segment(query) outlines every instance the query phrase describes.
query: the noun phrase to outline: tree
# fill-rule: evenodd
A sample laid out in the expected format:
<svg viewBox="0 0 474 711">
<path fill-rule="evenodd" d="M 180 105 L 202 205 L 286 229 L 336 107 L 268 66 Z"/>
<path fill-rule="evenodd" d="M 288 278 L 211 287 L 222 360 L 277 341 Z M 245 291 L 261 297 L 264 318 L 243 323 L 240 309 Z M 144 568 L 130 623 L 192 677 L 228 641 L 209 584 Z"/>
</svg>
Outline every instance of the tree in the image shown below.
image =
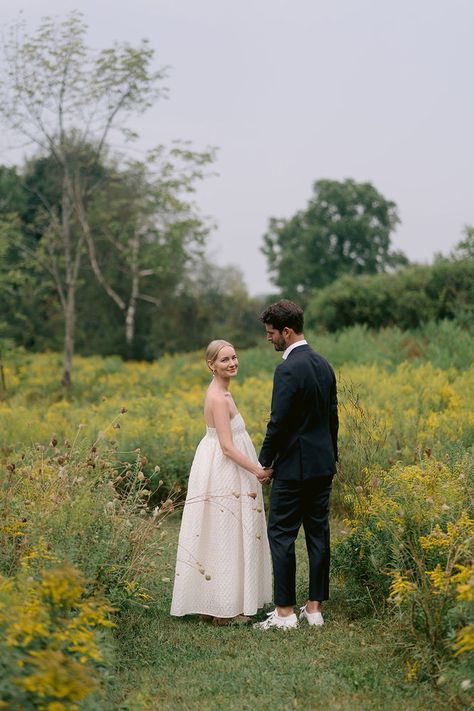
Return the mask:
<svg viewBox="0 0 474 711">
<path fill-rule="evenodd" d="M 143 112 L 162 93 L 158 86 L 166 72 L 152 70 L 153 51 L 145 40 L 136 49 L 124 43 L 96 52 L 85 45 L 86 26 L 79 13 L 73 12 L 64 21 L 56 22 L 50 18 L 43 19 L 36 34 L 28 36 L 23 22 L 12 28 L 5 43 L 6 65 L 0 85 L 0 116 L 13 132 L 22 136 L 54 158 L 58 169 L 60 188 L 60 207 L 43 200 L 44 231 L 41 239 L 42 249 L 35 257 L 53 280 L 65 319 L 63 383 L 70 386 L 74 346 L 76 310 L 76 293 L 83 255 L 92 236 L 85 231 L 82 216 L 87 214 L 91 197 L 101 184 L 103 178 L 96 169 L 105 156 L 110 133 L 117 128 L 128 137 L 133 137 L 126 125 L 131 115 Z"/>
<path fill-rule="evenodd" d="M 271 218 L 262 250 L 267 259 L 274 283 L 289 297 L 297 297 L 304 301 L 312 290 L 324 287 L 343 274 L 377 274 L 409 262 L 401 252 L 391 251 L 390 235 L 400 221 L 395 203 L 387 200 L 369 183 L 359 183 L 348 179 L 344 181 L 320 180 L 314 183 L 313 195 L 306 209 L 297 213 L 289 220 Z"/>
<path fill-rule="evenodd" d="M 32 214 L 28 207 L 31 195 L 25 188 L 23 175 L 19 174 L 16 169 L 0 166 L 0 333 L 2 338 L 12 339 L 17 343 L 27 347 L 35 347 L 38 341 L 46 342 L 42 339 L 47 335 L 51 336 L 50 326 L 52 311 L 50 302 L 52 294 L 54 300 L 54 287 L 49 279 L 45 278 L 37 261 L 29 258 L 36 245 L 36 239 L 33 231 L 27 227 Z M 54 345 L 49 338 L 50 346 Z"/>
<path fill-rule="evenodd" d="M 263 304 L 257 299 L 249 297 L 240 269 L 230 266 L 220 267 L 202 258 L 194 261 L 192 268 L 187 268 L 185 276 L 177 286 L 174 297 L 166 310 L 155 310 L 146 312 L 146 328 L 140 327 L 143 341 L 143 351 L 146 357 L 155 357 L 166 352 L 176 352 L 203 349 L 213 339 L 223 337 L 233 343 L 240 349 L 254 346 L 262 340 L 262 328 L 256 315 L 263 310 Z M 140 323 L 144 317 L 142 312 Z M 162 339 L 166 333 L 166 341 Z"/>
<path fill-rule="evenodd" d="M 161 145 L 149 153 L 145 161 L 132 161 L 122 170 L 117 166 L 111 168 L 107 182 L 95 195 L 88 214 L 80 210 L 79 219 L 87 241 L 90 263 L 100 285 L 123 314 L 128 355 L 132 355 L 137 310 L 139 301 L 152 303 L 159 308 L 164 308 L 178 284 L 182 281 L 186 268 L 202 251 L 210 227 L 187 196 L 195 191 L 195 183 L 204 177 L 204 167 L 214 159 L 213 151 L 197 152 L 182 144 L 175 143 L 171 149 Z"/>
<path fill-rule="evenodd" d="M 456 244 L 449 257 L 454 260 L 474 260 L 474 226 L 466 225 L 463 231 L 464 233 L 464 238 Z"/>
</svg>

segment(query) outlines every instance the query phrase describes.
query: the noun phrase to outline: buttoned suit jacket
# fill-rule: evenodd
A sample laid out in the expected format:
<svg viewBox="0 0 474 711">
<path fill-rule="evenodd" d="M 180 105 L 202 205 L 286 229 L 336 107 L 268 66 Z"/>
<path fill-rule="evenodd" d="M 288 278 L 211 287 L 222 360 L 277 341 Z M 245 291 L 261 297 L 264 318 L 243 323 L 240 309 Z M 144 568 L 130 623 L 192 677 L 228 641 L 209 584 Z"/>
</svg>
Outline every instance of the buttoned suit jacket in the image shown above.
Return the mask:
<svg viewBox="0 0 474 711">
<path fill-rule="evenodd" d="M 285 480 L 306 480 L 335 474 L 338 457 L 338 419 L 336 378 L 332 367 L 324 357 L 317 353 L 308 345 L 304 344 L 293 349 L 288 356 L 275 370 L 272 395 L 271 414 L 263 444 L 259 456 L 260 463 L 265 467 L 274 467 L 274 478 Z"/>
</svg>

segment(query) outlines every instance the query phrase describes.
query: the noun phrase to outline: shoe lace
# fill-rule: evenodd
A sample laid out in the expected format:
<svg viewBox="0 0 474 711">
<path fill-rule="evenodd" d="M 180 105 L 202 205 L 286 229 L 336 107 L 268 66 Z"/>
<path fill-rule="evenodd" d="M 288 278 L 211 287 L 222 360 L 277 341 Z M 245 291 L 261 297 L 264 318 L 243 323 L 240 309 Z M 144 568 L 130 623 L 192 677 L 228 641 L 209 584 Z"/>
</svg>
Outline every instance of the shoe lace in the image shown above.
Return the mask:
<svg viewBox="0 0 474 711">
<path fill-rule="evenodd" d="M 267 618 L 262 624 L 262 628 L 266 628 L 272 625 L 271 624 L 271 623 L 276 616 L 276 610 L 266 613 L 267 617 Z"/>
</svg>

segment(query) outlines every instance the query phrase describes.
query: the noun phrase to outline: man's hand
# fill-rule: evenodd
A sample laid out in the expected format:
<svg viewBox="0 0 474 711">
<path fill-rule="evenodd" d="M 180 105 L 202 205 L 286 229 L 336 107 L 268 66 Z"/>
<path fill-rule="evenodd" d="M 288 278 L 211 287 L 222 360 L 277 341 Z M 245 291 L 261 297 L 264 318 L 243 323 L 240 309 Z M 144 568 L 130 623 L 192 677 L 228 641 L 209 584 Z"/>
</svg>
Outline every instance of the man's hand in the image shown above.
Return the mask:
<svg viewBox="0 0 474 711">
<path fill-rule="evenodd" d="M 270 482 L 272 478 L 273 474 L 273 469 L 271 468 L 262 468 L 257 476 L 257 477 L 259 481 L 262 485 L 268 485 Z"/>
</svg>

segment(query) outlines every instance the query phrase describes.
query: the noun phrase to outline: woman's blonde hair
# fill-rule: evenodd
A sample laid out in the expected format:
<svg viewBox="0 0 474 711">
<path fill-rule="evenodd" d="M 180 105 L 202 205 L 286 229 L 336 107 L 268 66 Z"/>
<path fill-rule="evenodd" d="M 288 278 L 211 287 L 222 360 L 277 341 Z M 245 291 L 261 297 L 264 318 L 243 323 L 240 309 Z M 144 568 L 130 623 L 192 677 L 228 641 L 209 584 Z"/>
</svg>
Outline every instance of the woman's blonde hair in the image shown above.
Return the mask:
<svg viewBox="0 0 474 711">
<path fill-rule="evenodd" d="M 210 368 L 217 358 L 218 354 L 223 347 L 229 346 L 233 348 L 235 347 L 230 343 L 225 340 L 218 339 L 210 342 L 206 350 L 206 362 L 209 368 Z"/>
</svg>

